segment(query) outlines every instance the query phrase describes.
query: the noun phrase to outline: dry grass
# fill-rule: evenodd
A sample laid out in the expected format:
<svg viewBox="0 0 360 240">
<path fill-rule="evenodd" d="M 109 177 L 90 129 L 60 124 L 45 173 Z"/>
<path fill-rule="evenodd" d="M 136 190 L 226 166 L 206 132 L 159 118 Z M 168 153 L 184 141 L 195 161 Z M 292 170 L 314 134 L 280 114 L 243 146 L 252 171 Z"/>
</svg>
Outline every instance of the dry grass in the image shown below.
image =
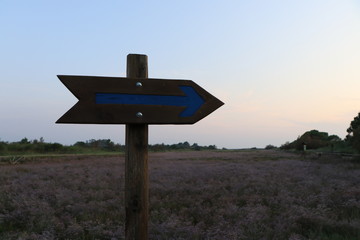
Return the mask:
<svg viewBox="0 0 360 240">
<path fill-rule="evenodd" d="M 150 154 L 150 239 L 290 239 L 294 240 L 307 239 L 324 239 L 341 240 L 360 239 L 360 163 L 338 159 L 301 159 L 298 155 L 274 151 L 201 151 L 199 152 L 170 152 Z M 0 166 L 0 239 L 124 239 L 124 157 L 90 157 L 83 159 L 52 160 Z"/>
</svg>

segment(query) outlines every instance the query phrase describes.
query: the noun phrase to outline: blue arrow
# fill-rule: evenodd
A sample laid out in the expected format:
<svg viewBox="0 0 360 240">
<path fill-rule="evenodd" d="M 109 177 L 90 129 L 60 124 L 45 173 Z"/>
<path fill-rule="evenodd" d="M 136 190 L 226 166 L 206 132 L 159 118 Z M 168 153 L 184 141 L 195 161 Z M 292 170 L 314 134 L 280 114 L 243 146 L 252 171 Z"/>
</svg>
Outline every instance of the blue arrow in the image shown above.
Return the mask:
<svg viewBox="0 0 360 240">
<path fill-rule="evenodd" d="M 195 91 L 193 87 L 189 86 L 179 86 L 181 90 L 185 93 L 185 96 L 177 96 L 155 95 L 129 94 L 124 94 L 102 93 L 96 93 L 96 104 L 113 104 L 146 105 L 154 105 L 177 106 L 183 106 L 187 108 L 179 114 L 180 117 L 189 117 L 193 116 L 196 112 L 205 102 L 201 96 Z"/>
</svg>

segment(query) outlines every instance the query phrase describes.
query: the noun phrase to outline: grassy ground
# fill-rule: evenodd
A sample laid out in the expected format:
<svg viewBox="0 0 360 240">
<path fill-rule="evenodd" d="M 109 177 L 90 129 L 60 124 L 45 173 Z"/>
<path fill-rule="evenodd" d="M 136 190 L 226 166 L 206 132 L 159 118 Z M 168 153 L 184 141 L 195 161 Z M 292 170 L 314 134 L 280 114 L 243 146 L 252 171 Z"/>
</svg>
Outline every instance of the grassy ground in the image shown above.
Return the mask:
<svg viewBox="0 0 360 240">
<path fill-rule="evenodd" d="M 149 165 L 150 179 L 150 220 L 149 225 L 150 239 L 289 239 L 294 240 L 309 239 L 356 240 L 360 239 L 360 163 L 349 159 L 343 159 L 339 156 L 308 156 L 304 158 L 294 154 L 275 151 L 257 151 L 215 151 L 151 153 Z M 0 239 L 124 239 L 124 160 L 122 156 L 87 156 L 81 158 L 45 159 L 17 164 L 4 164 L 0 166 Z"/>
<path fill-rule="evenodd" d="M 14 155 L 0 156 L 0 166 L 3 165 L 14 165 L 28 163 L 33 163 L 50 162 L 48 161 L 55 162 L 62 162 L 67 160 L 71 160 L 78 159 L 76 160 L 91 158 L 95 156 L 97 157 L 114 156 L 122 156 L 125 154 L 122 152 L 105 152 L 97 151 L 99 152 L 85 153 L 80 153 L 74 154 L 76 153 L 58 154 L 34 154 Z"/>
</svg>

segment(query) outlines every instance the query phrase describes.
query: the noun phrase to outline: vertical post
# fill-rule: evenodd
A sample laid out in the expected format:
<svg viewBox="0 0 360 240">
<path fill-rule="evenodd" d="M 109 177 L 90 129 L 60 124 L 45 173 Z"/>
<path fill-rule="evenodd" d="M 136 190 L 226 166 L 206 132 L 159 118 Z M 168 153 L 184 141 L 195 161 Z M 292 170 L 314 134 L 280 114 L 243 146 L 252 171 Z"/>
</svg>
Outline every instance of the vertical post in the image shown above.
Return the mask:
<svg viewBox="0 0 360 240">
<path fill-rule="evenodd" d="M 148 207 L 149 203 L 148 192 L 148 124 L 126 124 L 126 145 L 125 168 L 125 212 L 126 210 L 125 237 L 126 240 L 148 240 Z M 127 77 L 132 78 L 148 78 L 147 55 L 129 54 L 127 57 Z"/>
</svg>

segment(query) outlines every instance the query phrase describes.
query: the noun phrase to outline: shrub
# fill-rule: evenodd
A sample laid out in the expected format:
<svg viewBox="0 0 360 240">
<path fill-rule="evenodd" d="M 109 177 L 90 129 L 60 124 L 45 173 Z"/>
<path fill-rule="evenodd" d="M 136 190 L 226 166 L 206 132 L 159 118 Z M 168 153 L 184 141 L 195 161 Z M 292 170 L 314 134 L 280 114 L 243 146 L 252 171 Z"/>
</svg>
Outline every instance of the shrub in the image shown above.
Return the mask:
<svg viewBox="0 0 360 240">
<path fill-rule="evenodd" d="M 295 141 L 291 142 L 292 143 L 287 142 L 280 147 L 281 149 L 288 150 L 290 149 L 303 150 L 303 145 L 306 144 L 308 150 L 309 149 L 316 149 L 323 148 L 329 146 L 330 146 L 335 143 L 341 142 L 341 139 L 336 135 L 330 135 L 326 132 L 321 132 L 317 130 L 312 130 L 306 132 L 302 135 L 298 137 Z"/>
<path fill-rule="evenodd" d="M 272 149 L 276 149 L 277 147 L 270 144 L 266 146 L 265 149 L 268 150 Z"/>
</svg>

